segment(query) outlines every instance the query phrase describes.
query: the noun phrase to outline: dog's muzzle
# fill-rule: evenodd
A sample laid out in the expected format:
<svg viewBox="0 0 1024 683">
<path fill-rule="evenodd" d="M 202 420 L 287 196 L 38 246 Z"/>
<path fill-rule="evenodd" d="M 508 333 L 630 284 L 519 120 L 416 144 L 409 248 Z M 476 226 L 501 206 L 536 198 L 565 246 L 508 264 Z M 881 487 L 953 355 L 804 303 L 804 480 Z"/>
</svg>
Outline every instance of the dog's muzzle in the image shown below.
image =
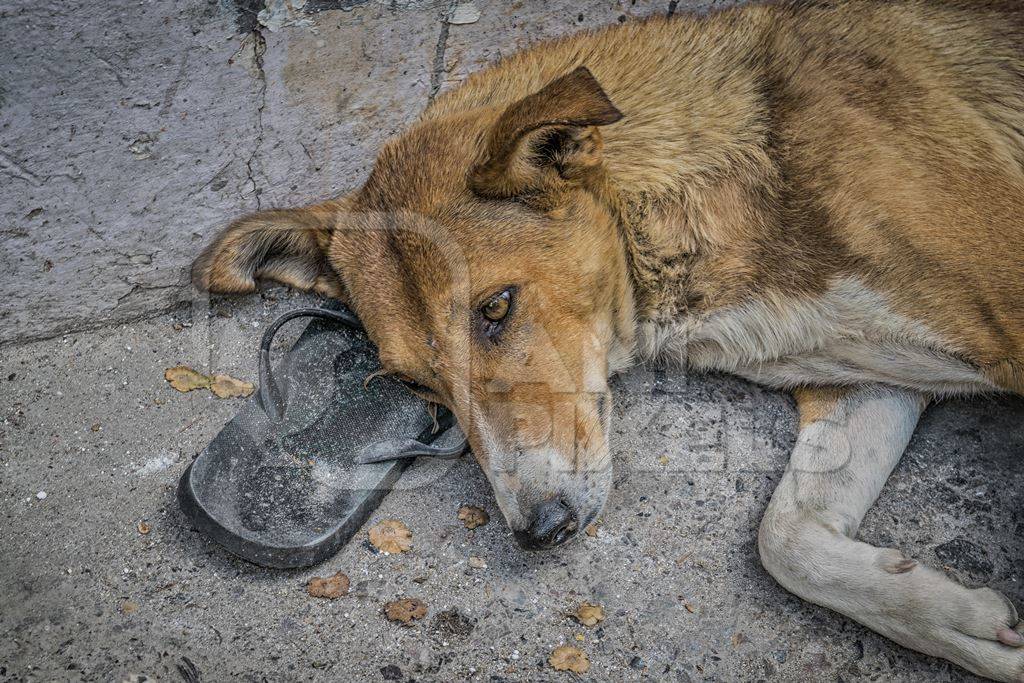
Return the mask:
<svg viewBox="0 0 1024 683">
<path fill-rule="evenodd" d="M 533 521 L 528 529 L 515 531 L 515 537 L 520 546 L 528 550 L 541 550 L 555 547 L 572 538 L 578 530 L 578 520 L 570 507 L 559 498 L 553 498 L 537 506 L 534 511 Z"/>
</svg>

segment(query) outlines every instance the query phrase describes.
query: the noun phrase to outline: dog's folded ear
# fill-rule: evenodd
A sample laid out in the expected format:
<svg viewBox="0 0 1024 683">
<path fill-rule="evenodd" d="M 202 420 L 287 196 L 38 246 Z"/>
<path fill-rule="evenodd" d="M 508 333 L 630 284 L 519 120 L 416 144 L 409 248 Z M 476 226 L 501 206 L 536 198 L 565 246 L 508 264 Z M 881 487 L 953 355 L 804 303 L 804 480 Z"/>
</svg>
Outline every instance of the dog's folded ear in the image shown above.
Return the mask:
<svg viewBox="0 0 1024 683">
<path fill-rule="evenodd" d="M 597 127 L 617 122 L 624 116 L 613 104 L 589 70 L 582 66 L 550 83 L 537 92 L 507 106 L 487 135 L 484 159 L 470 170 L 469 188 L 478 195 L 490 198 L 512 197 L 524 193 L 543 189 L 557 183 L 585 181 L 602 162 L 602 139 Z"/>
<path fill-rule="evenodd" d="M 253 293 L 258 279 L 272 280 L 306 291 L 315 291 L 330 297 L 345 299 L 340 279 L 330 266 L 326 255 L 342 202 L 330 201 L 305 208 L 267 210 L 241 218 L 231 223 L 198 257 L 192 267 L 192 281 L 200 289 L 216 293 Z"/>
</svg>

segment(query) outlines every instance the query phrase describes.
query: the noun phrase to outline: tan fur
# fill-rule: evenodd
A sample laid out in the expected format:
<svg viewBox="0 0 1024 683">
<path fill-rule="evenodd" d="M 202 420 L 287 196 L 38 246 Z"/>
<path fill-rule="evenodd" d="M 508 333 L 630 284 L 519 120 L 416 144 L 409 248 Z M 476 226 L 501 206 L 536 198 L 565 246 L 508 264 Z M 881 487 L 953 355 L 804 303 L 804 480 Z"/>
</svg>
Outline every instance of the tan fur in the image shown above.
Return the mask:
<svg viewBox="0 0 1024 683">
<path fill-rule="evenodd" d="M 793 392 L 799 407 L 799 427 L 802 429 L 813 423 L 827 418 L 829 414 L 833 412 L 841 399 L 848 392 L 844 389 L 832 388 L 799 388 Z"/>
<path fill-rule="evenodd" d="M 582 526 L 600 511 L 610 481 L 607 375 L 625 365 L 630 352 L 736 373 L 778 388 L 890 385 L 903 391 L 885 407 L 898 427 L 885 443 L 895 454 L 920 406 L 906 396 L 1024 390 L 1024 8 L 1013 1 L 949 2 L 852 0 L 848 2 L 755 5 L 699 16 L 649 19 L 542 43 L 480 72 L 435 99 L 416 124 L 384 146 L 366 183 L 347 197 L 306 209 L 265 212 L 234 223 L 199 257 L 196 283 L 214 291 L 251 292 L 260 276 L 347 299 L 363 321 L 387 368 L 422 384 L 425 397 L 448 405 L 462 424 L 512 529 L 525 530 L 544 501 L 563 499 Z M 504 331 L 493 341 L 482 333 L 481 305 L 509 287 L 516 299 Z M 803 400 L 802 432 L 811 432 L 849 390 Z"/>
</svg>

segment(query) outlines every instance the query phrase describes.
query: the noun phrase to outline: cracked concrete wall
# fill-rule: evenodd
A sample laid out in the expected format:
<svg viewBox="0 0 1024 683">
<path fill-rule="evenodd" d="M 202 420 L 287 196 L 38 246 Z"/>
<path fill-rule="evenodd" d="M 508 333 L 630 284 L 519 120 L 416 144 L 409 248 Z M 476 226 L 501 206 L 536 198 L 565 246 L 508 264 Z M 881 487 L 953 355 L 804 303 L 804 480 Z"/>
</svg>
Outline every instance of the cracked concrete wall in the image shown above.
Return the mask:
<svg viewBox="0 0 1024 683">
<path fill-rule="evenodd" d="M 0 228 L 3 307 L 0 311 L 0 341 L 24 340 L 148 315 L 173 307 L 187 297 L 185 265 L 208 235 L 208 227 L 252 205 L 246 187 L 244 147 L 236 143 L 255 136 L 254 106 L 260 83 L 230 61 L 240 42 L 234 33 L 234 18 L 208 2 L 134 4 L 129 13 L 116 4 L 18 2 L 0 10 L 0 43 L 6 47 L 0 74 L 6 96 L 0 112 L 0 171 L 4 192 L 0 194 Z"/>
<path fill-rule="evenodd" d="M 0 270 L 0 344 L 36 339 L 154 315 L 187 303 L 193 296 L 186 269 L 199 249 L 231 218 L 257 209 L 310 202 L 348 190 L 364 180 L 380 143 L 412 121 L 433 96 L 488 62 L 536 40 L 649 13 L 675 11 L 679 3 L 662 0 L 604 0 L 596 3 L 487 1 L 474 3 L 480 19 L 463 25 L 444 21 L 456 4 L 447 0 L 306 2 L 300 23 L 270 32 L 253 20 L 259 3 L 221 0 L 158 1 L 125 8 L 107 4 L 52 4 L 15 0 L 0 10 L 0 40 L 8 55 L 0 64 Z M 702 9 L 711 3 L 693 2 L 685 6 Z M 259 29 L 240 33 L 239 26 Z"/>
</svg>

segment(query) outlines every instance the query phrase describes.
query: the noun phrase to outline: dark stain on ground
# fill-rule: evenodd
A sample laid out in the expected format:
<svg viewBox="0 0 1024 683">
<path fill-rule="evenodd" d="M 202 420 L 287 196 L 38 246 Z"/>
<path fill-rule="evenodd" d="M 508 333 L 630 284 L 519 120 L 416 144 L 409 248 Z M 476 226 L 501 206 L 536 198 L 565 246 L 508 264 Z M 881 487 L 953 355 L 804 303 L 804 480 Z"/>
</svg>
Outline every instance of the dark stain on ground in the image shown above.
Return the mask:
<svg viewBox="0 0 1024 683">
<path fill-rule="evenodd" d="M 958 537 L 950 541 L 935 547 L 934 551 L 937 558 L 944 563 L 968 572 L 975 577 L 982 580 L 990 580 L 994 569 L 993 563 L 988 557 L 984 549 L 962 537 Z"/>
<path fill-rule="evenodd" d="M 475 625 L 475 621 L 460 612 L 455 607 L 454 608 L 441 612 L 434 617 L 431 623 L 430 629 L 433 633 L 448 637 L 468 637 L 473 630 Z"/>
<path fill-rule="evenodd" d="M 309 0 L 303 10 L 308 13 L 315 13 L 330 10 L 350 10 L 356 7 L 366 4 L 369 0 Z"/>
<path fill-rule="evenodd" d="M 396 665 L 390 664 L 380 668 L 379 670 L 383 679 L 386 680 L 393 680 L 397 681 L 402 679 L 402 670 Z"/>
<path fill-rule="evenodd" d="M 236 12 L 236 26 L 239 33 L 249 33 L 257 30 L 259 26 L 257 16 L 264 6 L 264 0 L 233 0 L 233 4 Z"/>
</svg>

